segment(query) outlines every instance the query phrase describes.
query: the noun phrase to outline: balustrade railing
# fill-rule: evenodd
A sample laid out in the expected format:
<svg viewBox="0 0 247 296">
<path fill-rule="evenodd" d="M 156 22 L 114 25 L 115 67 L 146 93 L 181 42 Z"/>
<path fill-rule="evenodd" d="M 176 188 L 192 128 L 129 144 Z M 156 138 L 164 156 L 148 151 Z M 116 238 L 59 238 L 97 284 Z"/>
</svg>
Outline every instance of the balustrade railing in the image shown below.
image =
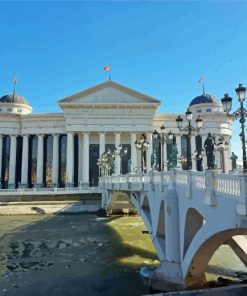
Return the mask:
<svg viewBox="0 0 247 296">
<path fill-rule="evenodd" d="M 192 176 L 192 186 L 195 188 L 204 190 L 205 188 L 206 190 L 206 180 L 205 173 L 201 172 L 194 173 L 193 171 Z"/>
<path fill-rule="evenodd" d="M 176 184 L 178 184 L 187 185 L 188 183 L 188 176 L 186 171 L 182 172 L 184 171 L 176 171 L 176 178 L 175 176 Z"/>
<path fill-rule="evenodd" d="M 183 186 L 190 186 L 193 188 L 203 191 L 207 190 L 207 178 L 213 178 L 212 182 L 213 186 L 212 190 L 221 195 L 226 195 L 232 198 L 239 198 L 241 194 L 241 180 L 246 177 L 243 175 L 238 175 L 217 173 L 211 171 L 209 175 L 205 172 L 183 171 L 175 170 L 175 184 Z M 152 172 L 148 174 L 144 175 L 137 174 L 135 175 L 115 176 L 111 176 L 103 177 L 99 184 L 103 184 L 107 187 L 111 188 L 112 184 L 120 184 L 119 189 L 123 188 L 123 184 L 130 184 L 126 187 L 129 191 L 133 188 L 131 184 L 136 184 L 136 190 L 138 190 L 137 187 L 142 191 L 144 187 L 140 184 L 167 185 L 171 182 L 171 174 L 168 170 L 167 172 Z"/>
<path fill-rule="evenodd" d="M 241 195 L 241 188 L 240 186 L 241 176 L 237 175 L 231 175 L 221 174 L 217 174 L 215 178 L 214 188 L 215 192 L 221 193 L 226 195 L 230 195 L 238 197 Z"/>
</svg>

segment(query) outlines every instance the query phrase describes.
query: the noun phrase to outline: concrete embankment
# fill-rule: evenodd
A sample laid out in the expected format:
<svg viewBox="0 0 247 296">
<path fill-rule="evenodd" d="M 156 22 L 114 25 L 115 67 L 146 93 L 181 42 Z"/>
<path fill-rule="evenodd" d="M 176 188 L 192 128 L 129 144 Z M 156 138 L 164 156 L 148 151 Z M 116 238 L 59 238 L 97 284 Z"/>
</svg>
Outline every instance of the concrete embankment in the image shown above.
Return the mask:
<svg viewBox="0 0 247 296">
<path fill-rule="evenodd" d="M 68 214 L 91 213 L 95 213 L 100 209 L 101 205 L 101 200 L 86 200 L 82 201 L 39 201 L 17 202 L 6 203 L 0 202 L 0 215 L 27 215 L 48 214 Z"/>
<path fill-rule="evenodd" d="M 247 294 L 247 284 L 242 284 L 240 285 L 235 285 L 217 288 L 203 289 L 195 290 L 181 291 L 164 293 L 152 294 L 146 294 L 142 296 L 196 296 L 200 295 L 217 296 L 246 296 Z"/>
<path fill-rule="evenodd" d="M 28 193 L 22 193 L 18 194 L 15 192 L 13 193 L 11 192 L 7 194 L 5 194 L 1 193 L 0 198 L 0 202 L 4 203 L 13 202 L 22 202 L 35 201 L 33 202 L 40 201 L 55 201 L 53 202 L 60 201 L 92 201 L 101 200 L 101 194 L 99 193 L 72 193 L 66 194 L 68 193 L 62 193 L 56 194 L 48 192 L 47 194 L 36 192 L 32 194 Z"/>
</svg>

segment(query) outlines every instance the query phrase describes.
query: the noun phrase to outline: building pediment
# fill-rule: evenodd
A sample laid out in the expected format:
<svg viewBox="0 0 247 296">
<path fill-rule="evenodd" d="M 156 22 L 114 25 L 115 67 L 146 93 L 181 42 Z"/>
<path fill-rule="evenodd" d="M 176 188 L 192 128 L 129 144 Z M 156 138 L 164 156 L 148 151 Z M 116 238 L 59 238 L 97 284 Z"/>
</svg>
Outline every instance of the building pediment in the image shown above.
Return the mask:
<svg viewBox="0 0 247 296">
<path fill-rule="evenodd" d="M 96 106 L 112 105 L 110 106 L 131 105 L 147 105 L 151 107 L 156 107 L 156 108 L 160 105 L 160 101 L 154 98 L 119 84 L 110 80 L 105 82 L 70 96 L 63 99 L 58 102 L 59 105 L 62 109 L 79 107 L 84 105 L 89 107 L 91 105 Z"/>
</svg>

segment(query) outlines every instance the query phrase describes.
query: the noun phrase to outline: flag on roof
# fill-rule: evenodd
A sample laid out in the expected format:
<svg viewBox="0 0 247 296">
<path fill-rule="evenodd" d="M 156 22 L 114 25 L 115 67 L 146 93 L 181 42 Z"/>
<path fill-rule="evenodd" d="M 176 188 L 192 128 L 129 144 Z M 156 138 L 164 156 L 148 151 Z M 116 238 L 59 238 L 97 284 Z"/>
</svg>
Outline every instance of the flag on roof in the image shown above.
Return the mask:
<svg viewBox="0 0 247 296">
<path fill-rule="evenodd" d="M 110 69 L 110 65 L 107 65 L 103 67 L 104 72 L 105 71 L 109 71 Z"/>
</svg>

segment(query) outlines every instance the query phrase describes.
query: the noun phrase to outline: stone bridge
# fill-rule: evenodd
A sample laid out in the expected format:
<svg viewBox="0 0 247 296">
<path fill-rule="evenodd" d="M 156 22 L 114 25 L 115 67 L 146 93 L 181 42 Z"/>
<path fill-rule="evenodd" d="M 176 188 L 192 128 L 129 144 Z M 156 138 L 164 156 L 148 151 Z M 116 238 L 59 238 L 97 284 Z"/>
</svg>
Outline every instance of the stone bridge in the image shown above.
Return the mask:
<svg viewBox="0 0 247 296">
<path fill-rule="evenodd" d="M 101 177 L 100 186 L 102 190 L 102 205 L 106 210 L 127 209 L 135 208 L 140 214 L 146 226 L 156 250 L 161 263 L 152 276 L 151 282 L 154 289 L 161 290 L 180 289 L 188 288 L 200 284 L 202 287 L 205 282 L 205 270 L 210 259 L 220 245 L 227 244 L 231 247 L 243 262 L 247 266 L 247 245 L 244 237 L 238 235 L 247 235 L 247 175 L 223 174 L 213 170 L 202 172 L 174 170 L 169 171 L 157 172 L 141 175 L 136 174 L 130 175 Z"/>
</svg>

